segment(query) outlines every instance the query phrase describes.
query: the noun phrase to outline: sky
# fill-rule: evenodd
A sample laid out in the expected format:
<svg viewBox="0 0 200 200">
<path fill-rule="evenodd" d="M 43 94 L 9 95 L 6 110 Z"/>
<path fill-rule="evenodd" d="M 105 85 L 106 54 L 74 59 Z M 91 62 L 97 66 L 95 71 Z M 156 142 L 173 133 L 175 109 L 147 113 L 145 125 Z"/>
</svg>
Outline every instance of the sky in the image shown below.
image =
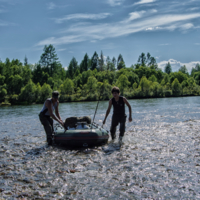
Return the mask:
<svg viewBox="0 0 200 200">
<path fill-rule="evenodd" d="M 102 50 L 104 57 L 117 58 L 119 54 L 122 54 L 126 67 L 136 64 L 139 56 L 143 51 L 146 55 L 149 52 L 151 56 L 155 57 L 159 67 L 163 69 L 169 61 L 173 71 L 177 71 L 181 66 L 186 65 L 189 72 L 198 63 L 200 63 L 200 0 L 97 0 L 56 0 L 52 1 L 44 0 L 0 0 L 0 59 L 4 62 L 6 58 L 13 59 L 18 59 L 23 62 L 26 55 L 30 64 L 38 63 L 43 52 L 44 46 L 51 44 L 55 47 L 57 55 L 63 67 L 67 67 L 74 56 L 80 65 L 86 52 L 91 59 L 95 51 L 100 55 Z"/>
</svg>

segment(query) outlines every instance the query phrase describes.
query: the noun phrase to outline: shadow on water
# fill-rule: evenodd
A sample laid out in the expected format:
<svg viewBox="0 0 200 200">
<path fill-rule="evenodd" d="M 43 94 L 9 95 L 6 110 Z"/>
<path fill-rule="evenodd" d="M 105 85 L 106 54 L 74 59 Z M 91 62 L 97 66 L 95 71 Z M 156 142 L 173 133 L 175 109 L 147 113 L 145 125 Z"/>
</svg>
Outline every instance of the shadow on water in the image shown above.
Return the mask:
<svg viewBox="0 0 200 200">
<path fill-rule="evenodd" d="M 115 143 L 112 141 L 108 142 L 105 146 L 102 147 L 102 151 L 106 153 L 108 155 L 109 155 L 117 151 L 120 151 L 122 146 L 120 143 Z"/>
<path fill-rule="evenodd" d="M 52 146 L 47 145 L 43 145 L 39 147 L 32 148 L 30 151 L 26 152 L 25 158 L 30 157 L 31 159 L 39 157 L 41 154 L 49 150 L 53 150 L 70 151 L 75 151 L 75 155 L 86 154 L 93 154 L 98 152 L 99 151 L 103 152 L 107 155 L 109 155 L 117 151 L 120 151 L 122 146 L 118 143 L 114 143 L 113 141 L 110 141 L 106 144 L 101 146 L 85 147 L 73 147 L 62 145 L 53 144 Z"/>
<path fill-rule="evenodd" d="M 28 156 L 32 156 L 36 157 L 41 155 L 43 153 L 49 150 L 51 151 L 52 150 L 71 151 L 75 151 L 75 155 L 80 154 L 80 153 L 87 154 L 94 153 L 98 151 L 101 151 L 101 149 L 97 148 L 100 146 L 88 147 L 73 147 L 62 145 L 60 145 L 54 144 L 50 146 L 46 144 L 47 145 L 43 145 L 39 147 L 33 148 L 29 151 L 27 152 L 25 156 L 27 157 Z"/>
<path fill-rule="evenodd" d="M 42 153 L 46 151 L 46 149 L 50 146 L 46 145 L 42 145 L 41 147 L 32 148 L 30 151 L 26 152 L 25 157 L 30 156 L 38 156 L 42 154 Z"/>
</svg>

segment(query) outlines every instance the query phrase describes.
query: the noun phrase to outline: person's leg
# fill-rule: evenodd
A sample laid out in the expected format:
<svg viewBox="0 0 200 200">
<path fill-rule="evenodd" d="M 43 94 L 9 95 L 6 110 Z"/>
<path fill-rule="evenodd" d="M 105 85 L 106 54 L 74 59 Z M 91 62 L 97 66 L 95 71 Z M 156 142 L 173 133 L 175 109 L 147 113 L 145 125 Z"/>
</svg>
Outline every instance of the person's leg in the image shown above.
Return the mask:
<svg viewBox="0 0 200 200">
<path fill-rule="evenodd" d="M 44 115 L 40 114 L 39 117 L 42 124 L 46 133 L 47 142 L 50 146 L 52 144 L 52 140 L 53 126 L 53 119 L 52 119 L 49 117 L 45 117 Z"/>
<path fill-rule="evenodd" d="M 118 124 L 119 120 L 119 117 L 114 115 L 113 114 L 112 119 L 110 130 L 111 136 L 113 141 L 116 137 L 116 128 Z"/>
<path fill-rule="evenodd" d="M 125 128 L 126 118 L 128 116 L 124 115 L 126 116 L 121 117 L 120 122 L 120 127 L 119 132 L 120 130 L 120 135 L 118 136 L 123 137 L 125 132 Z"/>
</svg>

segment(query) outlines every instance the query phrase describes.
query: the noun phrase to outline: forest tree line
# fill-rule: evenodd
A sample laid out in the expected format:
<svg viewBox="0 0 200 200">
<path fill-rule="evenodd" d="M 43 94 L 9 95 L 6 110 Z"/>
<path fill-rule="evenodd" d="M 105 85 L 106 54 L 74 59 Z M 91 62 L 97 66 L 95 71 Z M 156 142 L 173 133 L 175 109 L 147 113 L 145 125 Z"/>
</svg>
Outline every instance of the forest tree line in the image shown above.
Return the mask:
<svg viewBox="0 0 200 200">
<path fill-rule="evenodd" d="M 173 72 L 170 63 L 167 63 L 163 72 L 158 66 L 155 58 L 150 55 L 150 53 L 141 53 L 136 64 L 126 67 L 125 62 L 121 53 L 116 59 L 115 57 L 111 58 L 109 56 L 105 59 L 102 50 L 99 56 L 96 51 L 90 59 L 87 52 L 79 65 L 75 57 L 72 58 L 67 69 L 64 68 L 58 59 L 55 48 L 51 45 L 46 45 L 38 63 L 33 65 L 29 64 L 26 55 L 23 63 L 16 59 L 11 60 L 7 57 L 4 63 L 0 59 L 0 103 L 5 104 L 22 104 L 43 103 L 47 97 L 51 97 L 52 91 L 57 90 L 60 92 L 60 102 L 77 101 L 90 101 L 99 99 L 103 100 L 111 98 L 111 89 L 114 85 L 119 87 L 122 95 L 129 99 L 140 98 L 166 97 L 179 96 L 187 96 L 200 95 L 200 66 L 198 63 L 189 73 L 186 66 L 182 66 L 177 72 Z"/>
</svg>

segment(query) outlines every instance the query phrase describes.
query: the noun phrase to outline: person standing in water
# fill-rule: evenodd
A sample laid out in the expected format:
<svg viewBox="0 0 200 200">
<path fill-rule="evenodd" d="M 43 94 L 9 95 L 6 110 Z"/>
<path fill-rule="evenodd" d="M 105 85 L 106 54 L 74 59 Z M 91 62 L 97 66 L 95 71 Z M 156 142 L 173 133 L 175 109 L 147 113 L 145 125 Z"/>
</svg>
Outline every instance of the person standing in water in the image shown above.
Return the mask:
<svg viewBox="0 0 200 200">
<path fill-rule="evenodd" d="M 129 122 L 133 121 L 132 120 L 132 110 L 130 105 L 126 98 L 122 96 L 120 96 L 120 92 L 119 88 L 115 86 L 114 88 L 113 86 L 111 93 L 112 91 L 113 98 L 109 100 L 109 104 L 108 108 L 106 112 L 105 118 L 103 122 L 104 125 L 109 114 L 111 108 L 113 104 L 113 112 L 111 125 L 110 130 L 111 136 L 113 141 L 116 137 L 116 128 L 119 123 L 120 123 L 120 130 L 119 128 L 120 133 L 119 137 L 119 141 L 122 141 L 123 135 L 124 137 L 126 119 L 125 108 L 125 104 L 128 106 L 129 110 Z"/>
<path fill-rule="evenodd" d="M 60 116 L 58 108 L 59 106 L 59 100 L 58 102 L 59 93 L 58 91 L 54 91 L 52 94 L 52 98 L 48 98 L 44 103 L 43 107 L 39 115 L 39 120 L 40 118 L 41 123 L 44 127 L 45 133 L 46 131 L 46 136 L 48 145 L 52 145 L 52 141 L 53 127 L 53 119 L 55 120 L 63 126 L 64 126 L 64 124 Z M 55 116 L 53 112 L 55 110 Z"/>
</svg>

